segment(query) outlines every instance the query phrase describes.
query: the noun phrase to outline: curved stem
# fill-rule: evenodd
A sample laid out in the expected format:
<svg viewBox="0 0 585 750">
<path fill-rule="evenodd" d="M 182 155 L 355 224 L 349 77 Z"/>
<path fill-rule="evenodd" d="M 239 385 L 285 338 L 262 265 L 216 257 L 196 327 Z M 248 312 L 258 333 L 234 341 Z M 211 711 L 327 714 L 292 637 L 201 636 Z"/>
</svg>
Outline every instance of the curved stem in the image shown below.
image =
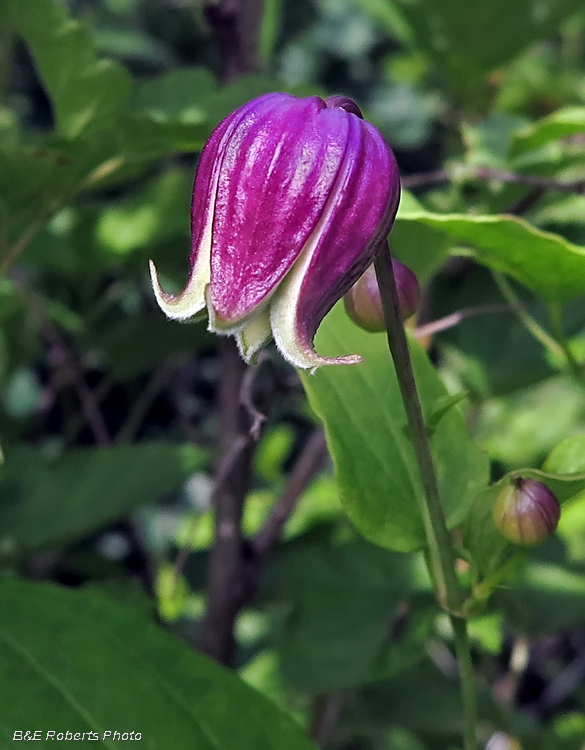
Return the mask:
<svg viewBox="0 0 585 750">
<path fill-rule="evenodd" d="M 464 750 L 476 750 L 475 728 L 477 715 L 473 669 L 465 620 L 456 614 L 462 610 L 464 596 L 456 571 L 452 544 L 445 520 L 428 435 L 416 386 L 409 351 L 400 313 L 396 286 L 389 248 L 385 245 L 375 258 L 375 268 L 381 297 L 389 344 L 403 401 L 424 490 L 424 500 L 421 507 L 427 540 L 430 572 L 441 604 L 450 613 L 454 632 L 457 657 L 459 662 L 465 726 L 464 737 Z"/>
<path fill-rule="evenodd" d="M 451 541 L 445 520 L 427 432 L 417 391 L 408 347 L 398 303 L 398 298 L 389 248 L 384 247 L 375 259 L 375 268 L 382 301 L 390 351 L 394 362 L 397 377 L 423 485 L 424 497 L 422 512 L 429 551 L 432 574 L 437 586 L 439 599 L 444 607 L 451 612 L 459 612 L 464 598 L 456 575 Z"/>
<path fill-rule="evenodd" d="M 502 273 L 494 271 L 492 273 L 494 280 L 500 291 L 508 303 L 513 306 L 522 322 L 530 333 L 547 349 L 555 356 L 565 359 L 565 353 L 560 345 L 527 311 L 518 298 L 511 285 Z"/>
<path fill-rule="evenodd" d="M 570 345 L 564 330 L 562 318 L 562 309 L 560 305 L 556 304 L 549 304 L 549 313 L 552 327 L 554 332 L 555 338 L 562 350 L 569 369 L 576 379 L 582 383 L 585 382 L 585 375 L 583 367 L 576 359 L 570 347 Z"/>
<path fill-rule="evenodd" d="M 419 326 L 413 329 L 412 333 L 417 339 L 424 338 L 449 329 L 457 325 L 468 318 L 479 315 L 513 312 L 515 307 L 507 304 L 486 304 L 488 305 L 474 306 L 464 308 L 441 318 Z"/>
<path fill-rule="evenodd" d="M 48 215 L 42 214 L 32 222 L 14 244 L 8 249 L 0 260 L 0 278 L 4 277 L 10 267 L 17 259 L 28 244 L 43 227 L 46 223 L 48 219 Z"/>
</svg>

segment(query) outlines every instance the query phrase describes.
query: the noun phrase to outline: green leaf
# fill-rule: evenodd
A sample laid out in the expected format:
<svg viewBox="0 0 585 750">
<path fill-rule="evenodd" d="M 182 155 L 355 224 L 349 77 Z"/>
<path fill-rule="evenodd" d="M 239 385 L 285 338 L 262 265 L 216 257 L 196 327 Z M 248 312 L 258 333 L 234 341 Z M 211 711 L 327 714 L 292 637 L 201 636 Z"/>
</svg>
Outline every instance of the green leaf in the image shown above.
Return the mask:
<svg viewBox="0 0 585 750">
<path fill-rule="evenodd" d="M 277 562 L 278 582 L 277 596 L 286 598 L 289 613 L 279 630 L 277 644 L 283 676 L 295 690 L 316 695 L 356 686 L 383 679 L 409 668 L 424 657 L 426 644 L 437 610 L 429 591 L 430 585 L 421 559 L 389 552 L 358 538 L 342 543 L 324 543 L 314 532 L 286 545 L 279 553 Z M 415 593 L 420 601 L 414 603 Z"/>
<path fill-rule="evenodd" d="M 86 448 L 70 450 L 56 460 L 48 460 L 37 450 L 25 446 L 6 451 L 6 462 L 0 469 L 0 553 L 6 556 L 23 555 L 44 547 L 67 542 L 85 535 L 114 520 L 121 518 L 140 505 L 156 502 L 167 493 L 178 490 L 190 474 L 205 463 L 205 453 L 193 447 L 150 443 L 135 445 L 120 445 L 105 449 Z"/>
<path fill-rule="evenodd" d="M 414 45 L 415 42 L 412 31 L 400 10 L 398 4 L 389 0 L 351 0 L 354 4 L 360 7 L 366 12 L 385 26 L 388 31 L 402 42 Z"/>
<path fill-rule="evenodd" d="M 505 308 L 501 294 L 487 269 L 479 265 L 466 267 L 464 276 L 441 275 L 433 285 L 433 312 L 437 319 L 462 309 L 487 305 L 501 305 L 501 312 L 473 316 L 434 337 L 434 343 L 438 348 L 441 373 L 452 389 L 468 390 L 472 402 L 482 402 L 487 398 L 503 394 L 510 394 L 555 373 L 545 358 L 542 345 L 527 330 L 514 310 Z M 481 406 L 479 429 L 489 435 L 491 425 L 498 429 L 497 420 L 503 409 L 500 402 L 490 400 Z M 532 316 L 546 326 L 549 320 L 546 305 L 527 291 L 520 290 L 521 299 Z M 544 453 L 548 452 L 559 439 L 545 446 Z M 532 463 L 522 460 L 518 466 Z M 543 456 L 536 456 L 539 462 Z"/>
<path fill-rule="evenodd" d="M 510 147 L 513 136 L 517 133 L 519 128 L 525 124 L 526 120 L 518 116 L 494 111 L 478 123 L 465 123 L 462 127 L 462 133 L 466 148 L 466 163 L 475 166 L 479 165 L 505 169 L 509 166 L 508 162 Z"/>
<path fill-rule="evenodd" d="M 530 562 L 519 571 L 510 582 L 510 587 L 499 591 L 497 597 L 498 606 L 504 609 L 507 618 L 513 626 L 522 632 L 532 634 L 551 632 L 577 627 L 582 624 L 585 605 L 585 575 L 568 569 L 564 566 L 549 563 L 542 560 L 535 560 Z"/>
<path fill-rule="evenodd" d="M 585 561 L 585 493 L 581 493 L 563 508 L 557 531 L 566 548 L 568 558 L 573 562 L 583 564 Z"/>
<path fill-rule="evenodd" d="M 41 77 L 46 87 L 54 107 L 58 130 L 64 138 L 71 139 L 78 137 L 81 133 L 98 132 L 108 125 L 112 124 L 126 102 L 130 86 L 130 78 L 125 70 L 111 61 L 99 60 L 94 50 L 90 34 L 82 25 L 69 17 L 63 4 L 55 0 L 11 0 L 12 22 L 16 31 L 22 35 L 31 49 Z"/>
<path fill-rule="evenodd" d="M 575 474 L 585 471 L 585 433 L 581 433 L 570 437 L 564 440 L 552 450 L 543 467 L 544 470 L 550 472 L 558 474 Z"/>
<path fill-rule="evenodd" d="M 369 726 L 378 724 L 399 726 L 426 735 L 434 736 L 460 734 L 462 726 L 462 712 L 457 683 L 455 679 L 447 677 L 429 658 L 393 679 L 368 687 L 362 699 L 367 722 Z M 450 745 L 442 743 L 434 747 L 450 747 Z"/>
<path fill-rule="evenodd" d="M 562 225 L 573 224 L 582 226 L 585 225 L 585 195 L 565 195 L 560 197 L 553 196 L 549 196 L 547 200 L 541 201 L 541 205 L 531 212 L 530 218 L 532 222 L 538 226 L 548 225 L 552 224 L 557 225 Z"/>
<path fill-rule="evenodd" d="M 178 324 L 165 318 L 158 308 L 138 315 L 127 316 L 114 325 L 103 327 L 99 336 L 94 337 L 94 343 L 103 353 L 113 376 L 121 380 L 128 380 L 150 372 L 168 358 L 179 354 L 188 355 L 213 344 L 211 337 L 202 323 L 183 325 Z"/>
<path fill-rule="evenodd" d="M 425 53 L 442 75 L 453 99 L 473 109 L 484 107 L 489 97 L 489 74 L 509 62 L 536 39 L 549 37 L 550 31 L 580 6 L 579 0 L 545 0 L 537 6 L 530 0 L 517 0 L 514 4 L 503 0 L 468 0 L 463 13 L 460 0 L 434 0 L 430 2 L 406 0 L 396 0 L 387 4 L 396 7 L 410 28 L 417 47 Z M 387 17 L 389 27 L 398 28 L 393 18 Z"/>
<path fill-rule="evenodd" d="M 351 519 L 365 537 L 377 544 L 398 551 L 410 551 L 424 546 L 425 538 L 420 511 L 422 488 L 413 449 L 405 430 L 406 420 L 392 361 L 384 334 L 367 334 L 353 324 L 344 313 L 342 305 L 338 305 L 323 321 L 316 338 L 316 350 L 326 355 L 338 355 L 345 352 L 360 353 L 365 362 L 352 366 L 336 366 L 321 368 L 315 375 L 301 374 L 302 380 L 313 410 L 324 423 L 329 449 L 333 459 L 342 502 Z M 448 524 L 452 528 L 461 522 L 474 496 L 487 482 L 487 457 L 468 437 L 461 412 L 455 407 L 447 412 L 438 423 L 431 439 L 442 497 Z M 420 345 L 412 341 L 411 355 L 424 412 L 431 415 L 446 394 L 445 388 Z"/>
<path fill-rule="evenodd" d="M 425 421 L 428 433 L 431 435 L 444 415 L 455 406 L 459 404 L 464 400 L 468 398 L 468 394 L 465 392 L 460 392 L 452 395 L 446 395 L 438 399 L 433 405 L 433 411 L 429 414 L 425 416 Z"/>
<path fill-rule="evenodd" d="M 140 732 L 144 744 L 153 750 L 307 750 L 315 749 L 293 720 L 227 670 L 178 641 L 131 608 L 95 594 L 6 579 L 0 582 L 0 663 L 2 672 L 0 734 L 8 744 L 16 731 L 28 728 L 41 731 L 45 740 L 46 731 L 97 732 L 101 741 L 105 731 Z M 107 736 L 102 745 L 115 748 L 118 743 Z"/>
<path fill-rule="evenodd" d="M 585 107 L 568 107 L 559 110 L 548 116 L 541 119 L 535 123 L 518 131 L 513 138 L 511 148 L 511 157 L 517 157 L 522 156 L 529 152 L 537 149 L 554 141 L 572 136 L 581 136 L 585 129 Z"/>
<path fill-rule="evenodd" d="M 393 254 L 413 271 L 421 283 L 426 283 L 432 275 L 442 264 L 448 256 L 451 243 L 448 236 L 426 226 L 421 222 L 409 221 L 410 214 L 424 212 L 424 208 L 409 191 L 403 190 L 399 207 L 398 214 L 390 235 L 389 240 Z"/>
<path fill-rule="evenodd" d="M 147 184 L 140 193 L 124 201 L 119 200 L 113 205 L 105 207 L 99 217 L 96 228 L 96 239 L 100 246 L 109 254 L 124 256 L 138 250 L 149 251 L 153 244 L 169 239 L 175 240 L 181 236 L 185 238 L 184 256 L 187 257 L 189 252 L 188 229 L 188 219 L 193 177 L 184 170 L 171 169 L 158 176 Z"/>
<path fill-rule="evenodd" d="M 480 263 L 498 271 L 508 274 L 550 302 L 563 304 L 585 293 L 585 248 L 573 244 L 561 236 L 536 229 L 523 219 L 511 215 L 481 216 L 454 214 L 435 214 L 423 211 L 403 211 L 397 218 L 397 226 L 402 223 L 419 224 L 433 229 L 448 237 L 452 245 L 457 244 L 467 246 L 475 259 Z M 459 250 L 453 250 L 453 254 L 464 254 Z"/>
<path fill-rule="evenodd" d="M 502 397 L 491 399 L 482 405 L 475 435 L 477 440 L 488 452 L 491 458 L 501 462 L 509 471 L 527 465 L 537 465 L 567 435 L 583 427 L 585 416 L 585 395 L 582 385 L 569 376 L 558 376 Z M 573 473 L 571 468 L 551 469 L 555 473 Z"/>
<path fill-rule="evenodd" d="M 132 109 L 131 130 L 144 148 L 167 150 L 196 151 L 202 147 L 217 123 L 218 119 L 214 110 L 218 95 L 218 85 L 211 72 L 203 68 L 176 69 L 141 84 L 134 93 L 132 99 Z"/>
</svg>

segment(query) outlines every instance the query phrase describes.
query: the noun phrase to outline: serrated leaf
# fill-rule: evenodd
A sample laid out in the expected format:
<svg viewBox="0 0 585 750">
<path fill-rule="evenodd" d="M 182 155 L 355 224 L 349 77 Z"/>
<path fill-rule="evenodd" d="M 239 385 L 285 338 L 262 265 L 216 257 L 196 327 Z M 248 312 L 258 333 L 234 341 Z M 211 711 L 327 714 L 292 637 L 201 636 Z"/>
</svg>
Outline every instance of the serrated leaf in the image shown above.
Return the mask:
<svg viewBox="0 0 585 750">
<path fill-rule="evenodd" d="M 366 333 L 353 324 L 339 304 L 323 321 L 316 337 L 316 350 L 326 355 L 338 355 L 345 352 L 360 353 L 365 361 L 355 366 L 337 366 L 322 368 L 314 375 L 300 374 L 312 409 L 324 423 L 329 449 L 333 459 L 342 502 L 350 518 L 364 536 L 375 543 L 396 551 L 410 551 L 426 544 L 420 510 L 422 488 L 413 449 L 405 431 L 406 421 L 393 365 L 384 335 Z M 462 415 L 457 408 L 451 408 L 440 420 L 431 438 L 440 488 L 448 524 L 452 528 L 461 522 L 476 492 L 487 483 L 487 457 L 468 437 Z M 442 383 L 419 343 L 411 342 L 411 356 L 424 411 L 431 414 L 438 400 L 447 394 Z"/>
<path fill-rule="evenodd" d="M 47 730 L 73 733 L 96 732 L 104 746 L 116 746 L 111 735 L 104 740 L 104 731 L 139 732 L 143 743 L 152 750 L 316 750 L 294 721 L 234 675 L 157 627 L 140 612 L 93 593 L 5 579 L 0 582 L 0 667 L 5 678 L 0 689 L 0 736 L 11 742 L 15 732 L 29 728 L 41 731 L 45 741 Z"/>
<path fill-rule="evenodd" d="M 36 550 L 80 538 L 125 515 L 140 505 L 156 502 L 167 493 L 178 490 L 190 474 L 204 465 L 205 453 L 191 446 L 147 443 L 134 445 L 121 445 L 103 449 L 87 448 L 69 450 L 56 460 L 47 460 L 39 451 L 29 447 L 6 449 L 6 462 L 0 469 L 0 554 L 10 557 L 28 554 Z"/>
</svg>

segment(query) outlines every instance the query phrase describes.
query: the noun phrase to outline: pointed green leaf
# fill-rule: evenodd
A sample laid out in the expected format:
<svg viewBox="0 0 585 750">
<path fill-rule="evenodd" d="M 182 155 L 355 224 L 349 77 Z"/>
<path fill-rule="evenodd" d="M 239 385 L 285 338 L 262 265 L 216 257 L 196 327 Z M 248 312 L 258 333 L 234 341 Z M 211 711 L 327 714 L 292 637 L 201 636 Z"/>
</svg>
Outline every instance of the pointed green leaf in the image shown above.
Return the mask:
<svg viewBox="0 0 585 750">
<path fill-rule="evenodd" d="M 115 748 L 120 742 L 103 734 L 108 731 L 141 733 L 141 744 L 155 750 L 316 750 L 294 721 L 237 677 L 156 626 L 142 614 L 97 594 L 5 579 L 0 582 L 0 669 L 5 678 L 0 685 L 0 736 L 5 746 L 11 745 L 15 730 L 40 730 L 45 741 L 47 730 L 59 732 L 98 732 L 100 746 Z"/>
<path fill-rule="evenodd" d="M 424 546 L 425 538 L 420 511 L 422 489 L 414 453 L 405 429 L 406 419 L 392 362 L 384 335 L 364 333 L 347 318 L 342 305 L 338 305 L 323 321 L 316 338 L 316 350 L 323 354 L 360 353 L 365 362 L 352 366 L 335 366 L 322 368 L 313 375 L 302 373 L 301 377 L 313 410 L 324 423 L 328 444 L 334 463 L 342 501 L 350 518 L 365 537 L 377 544 L 398 551 L 409 551 Z M 431 440 L 448 525 L 452 528 L 462 521 L 474 496 L 487 482 L 488 465 L 486 456 L 468 437 L 461 411 L 454 406 L 439 420 Z M 418 342 L 411 342 L 411 351 L 415 374 L 425 414 L 432 414 L 446 394 L 445 388 Z"/>
<path fill-rule="evenodd" d="M 408 190 L 403 190 L 396 220 L 390 235 L 389 240 L 393 254 L 413 271 L 421 284 L 426 283 L 448 257 L 451 244 L 449 237 L 422 223 L 408 220 L 410 215 L 426 211 L 423 206 Z"/>
<path fill-rule="evenodd" d="M 280 583 L 279 596 L 285 596 L 290 606 L 290 613 L 279 631 L 277 645 L 282 671 L 288 682 L 297 690 L 316 695 L 377 681 L 409 668 L 424 657 L 424 647 L 437 612 L 421 557 L 400 555 L 370 544 L 358 537 L 339 544 L 324 543 L 324 539 L 308 534 L 278 550 L 277 570 Z M 389 624 L 395 620 L 405 603 L 409 603 L 408 624 L 398 637 L 389 632 Z M 412 601 L 416 592 L 418 598 L 416 604 Z"/>
</svg>

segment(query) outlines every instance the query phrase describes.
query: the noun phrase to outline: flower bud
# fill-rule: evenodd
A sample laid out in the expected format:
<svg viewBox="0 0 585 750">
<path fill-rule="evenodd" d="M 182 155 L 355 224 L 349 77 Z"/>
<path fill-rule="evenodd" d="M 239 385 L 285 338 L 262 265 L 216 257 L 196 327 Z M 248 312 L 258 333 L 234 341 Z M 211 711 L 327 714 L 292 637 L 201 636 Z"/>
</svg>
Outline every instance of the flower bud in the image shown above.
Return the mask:
<svg viewBox="0 0 585 750">
<path fill-rule="evenodd" d="M 327 364 L 352 364 L 362 360 L 358 355 L 330 358 L 320 357 L 313 349 L 313 338 L 323 317 L 368 267 L 392 226 L 400 195 L 400 181 L 394 155 L 378 131 L 363 119 L 359 108 L 349 98 L 337 96 L 323 100 L 316 96 L 300 99 L 280 92 L 259 97 L 234 112 L 219 124 L 202 151 L 193 190 L 190 271 L 185 289 L 176 297 L 163 291 L 153 264 L 151 272 L 156 300 L 170 319 L 189 320 L 208 310 L 210 331 L 235 337 L 243 357 L 249 362 L 272 335 L 284 357 L 295 366 L 312 369 Z"/>
<path fill-rule="evenodd" d="M 560 504 L 553 492 L 544 484 L 535 480 L 518 477 L 500 491 L 493 509 L 493 519 L 497 528 L 508 541 L 521 546 L 532 546 L 541 542 L 555 531 L 560 517 Z"/>
<path fill-rule="evenodd" d="M 351 288 L 344 298 L 345 307 L 349 316 L 357 325 L 370 332 L 380 332 L 386 330 L 381 299 L 374 267 L 372 264 Z M 395 278 L 399 304 L 402 319 L 405 320 L 416 312 L 420 297 L 420 288 L 415 274 L 405 265 L 392 257 L 392 265 Z"/>
</svg>

